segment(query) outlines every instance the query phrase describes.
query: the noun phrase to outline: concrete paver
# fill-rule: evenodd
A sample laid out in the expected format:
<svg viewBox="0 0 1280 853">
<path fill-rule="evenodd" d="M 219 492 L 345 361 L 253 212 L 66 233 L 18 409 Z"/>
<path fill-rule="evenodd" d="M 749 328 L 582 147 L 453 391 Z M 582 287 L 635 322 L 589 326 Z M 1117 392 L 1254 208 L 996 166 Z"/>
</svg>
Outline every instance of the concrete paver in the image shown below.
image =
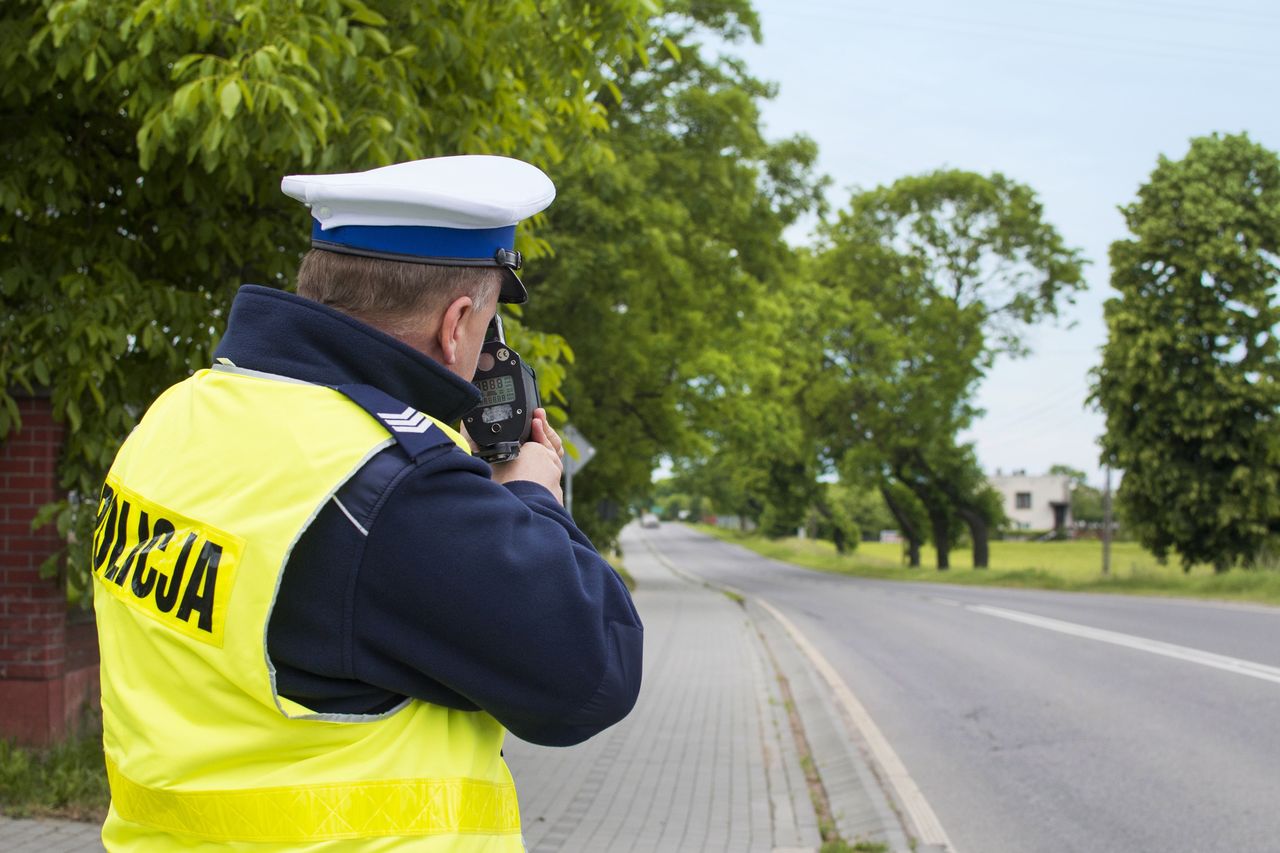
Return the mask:
<svg viewBox="0 0 1280 853">
<path fill-rule="evenodd" d="M 8 853 L 93 853 L 104 850 L 100 838 L 100 827 L 96 824 L 56 819 L 20 819 L 0 816 L 0 849 Z"/>
<path fill-rule="evenodd" d="M 583 745 L 567 749 L 542 748 L 509 738 L 506 755 L 519 789 L 527 846 L 535 853 L 558 851 L 773 851 L 779 849 L 816 850 L 821 841 L 774 672 L 758 634 L 743 608 L 728 597 L 663 566 L 636 531 L 627 530 L 623 539 L 627 568 L 637 580 L 636 602 L 646 629 L 644 685 L 636 708 L 627 719 Z"/>
</svg>

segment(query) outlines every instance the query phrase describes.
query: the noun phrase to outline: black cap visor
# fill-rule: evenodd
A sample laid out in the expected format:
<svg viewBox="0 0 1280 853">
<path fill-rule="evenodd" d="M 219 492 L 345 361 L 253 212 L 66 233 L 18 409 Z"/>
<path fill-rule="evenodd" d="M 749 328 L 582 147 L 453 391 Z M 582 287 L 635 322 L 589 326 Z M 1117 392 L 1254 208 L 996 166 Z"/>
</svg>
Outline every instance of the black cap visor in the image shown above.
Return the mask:
<svg viewBox="0 0 1280 853">
<path fill-rule="evenodd" d="M 528 301 L 527 291 L 516 271 L 510 267 L 502 266 L 503 280 L 498 301 L 502 303 L 515 304 L 522 304 Z"/>
</svg>

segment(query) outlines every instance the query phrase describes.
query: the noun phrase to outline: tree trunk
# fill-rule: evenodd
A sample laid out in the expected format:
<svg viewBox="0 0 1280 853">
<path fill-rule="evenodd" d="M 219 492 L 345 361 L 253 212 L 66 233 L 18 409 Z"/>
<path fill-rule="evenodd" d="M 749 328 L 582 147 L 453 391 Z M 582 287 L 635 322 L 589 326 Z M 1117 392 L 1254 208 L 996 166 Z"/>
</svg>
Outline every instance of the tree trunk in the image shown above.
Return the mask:
<svg viewBox="0 0 1280 853">
<path fill-rule="evenodd" d="M 965 505 L 957 507 L 957 512 L 968 526 L 972 540 L 973 560 L 974 569 L 985 569 L 989 567 L 989 528 L 985 517 L 973 507 Z"/>
<path fill-rule="evenodd" d="M 950 533 L 950 519 L 945 507 L 938 500 L 939 495 L 926 485 L 903 476 L 899 470 L 894 470 L 898 480 L 914 493 L 924 507 L 928 516 L 933 534 L 938 570 L 943 571 L 949 570 Z"/>
<path fill-rule="evenodd" d="M 950 520 L 946 513 L 941 507 L 926 505 L 932 527 L 937 563 L 937 570 L 942 571 L 949 570 L 950 530 Z"/>
<path fill-rule="evenodd" d="M 887 507 L 895 519 L 908 545 L 908 566 L 917 569 L 920 565 L 920 546 L 923 538 L 905 510 L 895 501 L 887 487 L 881 485 L 880 492 Z"/>
<path fill-rule="evenodd" d="M 832 537 L 834 545 L 838 554 L 842 555 L 846 553 L 847 545 L 847 539 L 844 531 L 835 522 L 833 514 L 823 498 L 820 497 L 814 500 L 814 508 L 830 523 L 832 530 Z M 817 538 L 815 533 L 813 538 Z"/>
<path fill-rule="evenodd" d="M 986 518 L 978 507 L 966 500 L 954 486 L 943 479 L 938 478 L 925 462 L 922 456 L 917 454 L 915 461 L 918 467 L 927 474 L 950 503 L 959 517 L 966 523 L 972 539 L 973 563 L 975 569 L 985 569 L 989 567 L 989 526 Z M 940 559 L 939 570 L 945 567 Z"/>
</svg>

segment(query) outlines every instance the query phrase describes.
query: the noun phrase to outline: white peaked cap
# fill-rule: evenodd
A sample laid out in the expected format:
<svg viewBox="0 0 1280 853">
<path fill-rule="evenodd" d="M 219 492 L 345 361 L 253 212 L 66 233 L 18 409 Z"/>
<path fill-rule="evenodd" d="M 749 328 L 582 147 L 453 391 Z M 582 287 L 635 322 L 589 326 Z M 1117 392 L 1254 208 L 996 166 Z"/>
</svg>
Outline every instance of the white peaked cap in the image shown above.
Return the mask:
<svg viewBox="0 0 1280 853">
<path fill-rule="evenodd" d="M 514 250 L 515 224 L 545 209 L 555 198 L 555 187 L 546 174 L 531 164 L 511 158 L 486 155 L 463 155 L 419 160 L 353 173 L 285 176 L 281 184 L 282 192 L 310 206 L 313 218 L 312 245 L 325 250 L 393 260 L 459 266 L 499 266 L 507 272 L 500 299 L 510 302 L 523 302 L 528 298 L 516 272 L 522 260 Z"/>
<path fill-rule="evenodd" d="M 352 225 L 369 226 L 427 226 L 461 229 L 485 229 L 512 225 L 547 208 L 555 198 L 555 186 L 539 168 L 517 159 L 487 155 L 463 155 L 411 161 L 354 173 L 286 176 L 282 182 L 282 192 L 308 205 L 323 230 Z"/>
</svg>

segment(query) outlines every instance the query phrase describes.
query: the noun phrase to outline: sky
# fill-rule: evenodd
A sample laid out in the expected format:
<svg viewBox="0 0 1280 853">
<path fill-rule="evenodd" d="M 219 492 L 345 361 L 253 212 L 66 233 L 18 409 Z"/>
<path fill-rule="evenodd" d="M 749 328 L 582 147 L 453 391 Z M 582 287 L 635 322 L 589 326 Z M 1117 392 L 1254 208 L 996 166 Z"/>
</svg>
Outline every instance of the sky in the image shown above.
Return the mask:
<svg viewBox="0 0 1280 853">
<path fill-rule="evenodd" d="M 1194 136 L 1246 131 L 1254 141 L 1280 151 L 1280 2 L 1229 0 L 1219 3 L 1153 0 L 894 0 L 754 0 L 763 27 L 763 43 L 732 46 L 757 77 L 777 83 L 779 95 L 762 108 L 766 134 L 772 140 L 805 133 L 820 146 L 819 170 L 833 178 L 828 198 L 834 211 L 846 205 L 852 191 L 943 168 L 1002 173 L 1035 189 L 1049 221 L 1092 262 L 1086 269 L 1088 284 L 1055 325 L 1039 325 L 1027 336 L 1032 356 L 998 361 L 979 389 L 977 403 L 986 412 L 962 439 L 973 441 L 985 471 L 1044 473 L 1055 463 L 1081 469 L 1095 486 L 1103 484 L 1097 440 L 1103 431 L 1103 415 L 1088 408 L 1089 370 L 1097 365 L 1106 336 L 1102 305 L 1110 295 L 1107 246 L 1128 234 L 1117 207 L 1131 202 L 1161 155 L 1180 160 Z M 792 242 L 806 242 L 808 227 L 790 232 Z"/>
</svg>

